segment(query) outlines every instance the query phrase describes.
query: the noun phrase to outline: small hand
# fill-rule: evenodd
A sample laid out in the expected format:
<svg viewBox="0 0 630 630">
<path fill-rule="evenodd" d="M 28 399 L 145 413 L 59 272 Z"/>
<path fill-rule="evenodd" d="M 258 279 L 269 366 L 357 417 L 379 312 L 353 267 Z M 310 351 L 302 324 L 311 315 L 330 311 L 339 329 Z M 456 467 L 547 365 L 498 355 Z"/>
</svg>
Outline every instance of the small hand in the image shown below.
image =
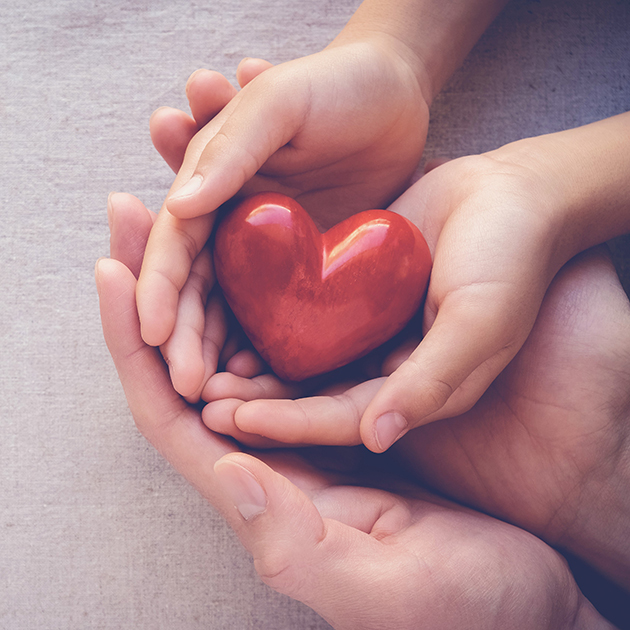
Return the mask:
<svg viewBox="0 0 630 630">
<path fill-rule="evenodd" d="M 227 366 L 241 377 L 254 378 L 265 368 L 259 357 L 249 350 L 249 345 L 230 313 L 215 283 L 210 249 L 203 248 L 193 262 L 190 275 L 181 291 L 178 307 L 177 325 L 169 338 L 160 348 L 169 365 L 174 388 L 190 402 L 198 402 L 207 380 L 219 369 Z M 220 73 L 200 69 L 189 78 L 186 88 L 193 117 L 177 109 L 162 107 L 155 111 L 150 120 L 151 137 L 157 150 L 174 171 L 180 170 L 188 145 L 196 133 L 213 119 L 238 92 Z M 244 85 L 271 64 L 258 59 L 246 59 L 238 66 L 238 80 Z"/>
<path fill-rule="evenodd" d="M 560 268 L 577 254 L 630 230 L 628 175 L 630 168 L 630 112 L 585 126 L 515 142 L 483 155 L 458 159 L 433 170 L 391 206 L 416 222 L 434 248 L 434 265 L 424 313 L 424 338 L 416 350 L 395 370 L 366 409 L 361 422 L 361 436 L 368 447 L 388 445 L 378 438 L 378 425 L 387 417 L 400 436 L 411 428 L 468 411 L 523 345 L 534 323 L 547 288 Z M 396 431 L 389 431 L 390 440 L 396 439 Z"/>
<path fill-rule="evenodd" d="M 389 207 L 417 223 L 433 252 L 434 264 L 424 311 L 423 330 L 417 329 L 411 338 L 384 362 L 382 373 L 389 377 L 368 381 L 332 400 L 317 400 L 316 410 L 310 401 L 282 402 L 283 422 L 268 422 L 268 418 L 277 417 L 278 406 L 272 410 L 270 402 L 251 402 L 239 408 L 234 421 L 240 430 L 288 442 L 335 443 L 363 443 L 374 451 L 383 451 L 413 427 L 460 414 L 471 407 L 519 350 L 531 330 L 546 289 L 561 263 L 555 256 L 555 242 L 540 197 L 543 180 L 527 169 L 503 164 L 491 157 L 479 156 L 448 162 L 428 173 Z"/>
<path fill-rule="evenodd" d="M 321 227 L 327 227 L 354 212 L 386 204 L 404 189 L 422 153 L 428 122 L 428 107 L 415 75 L 401 57 L 376 42 L 369 41 L 335 46 L 308 57 L 267 69 L 250 82 L 190 141 L 184 162 L 152 232 L 138 286 L 138 304 L 145 340 L 155 346 L 166 342 L 176 321 L 178 296 L 188 276 L 192 263 L 206 242 L 215 220 L 214 210 L 234 195 L 266 190 L 280 191 L 299 200 Z"/>
</svg>

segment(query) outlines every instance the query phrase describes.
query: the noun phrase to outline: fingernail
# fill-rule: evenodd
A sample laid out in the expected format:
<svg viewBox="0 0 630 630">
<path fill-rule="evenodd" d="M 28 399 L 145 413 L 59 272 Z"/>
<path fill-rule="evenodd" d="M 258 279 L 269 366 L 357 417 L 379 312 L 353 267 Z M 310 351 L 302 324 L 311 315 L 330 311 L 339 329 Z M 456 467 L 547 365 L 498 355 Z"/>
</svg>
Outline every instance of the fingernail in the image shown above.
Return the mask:
<svg viewBox="0 0 630 630">
<path fill-rule="evenodd" d="M 201 186 L 203 179 L 201 175 L 194 175 L 190 180 L 174 193 L 170 196 L 170 200 L 183 198 L 192 195 L 198 191 Z"/>
<path fill-rule="evenodd" d="M 173 367 L 172 363 L 170 359 L 166 353 L 166 351 L 165 347 L 161 347 L 161 351 L 162 357 L 168 368 L 169 374 L 169 376 L 171 380 L 172 383 L 173 381 Z"/>
<path fill-rule="evenodd" d="M 381 451 L 387 450 L 407 428 L 407 423 L 404 417 L 399 412 L 389 412 L 379 417 L 376 421 L 375 426 L 376 441 Z"/>
<path fill-rule="evenodd" d="M 202 68 L 200 68 L 196 70 L 188 77 L 185 87 L 185 92 L 187 97 L 188 97 L 190 84 L 193 79 L 196 75 L 205 70 Z"/>
<path fill-rule="evenodd" d="M 95 282 L 98 293 L 100 297 L 100 265 L 101 261 L 106 257 L 99 257 L 96 262 L 95 265 L 94 270 Z"/>
<path fill-rule="evenodd" d="M 108 224 L 110 232 L 111 232 L 113 223 L 113 207 L 111 201 L 112 196 L 116 193 L 110 192 L 107 199 L 107 212 Z"/>
<path fill-rule="evenodd" d="M 249 521 L 264 512 L 267 506 L 267 497 L 262 487 L 251 473 L 240 465 L 229 462 L 220 462 L 215 467 L 215 472 L 218 476 L 221 487 L 225 494 L 229 497 L 245 521 Z"/>
</svg>

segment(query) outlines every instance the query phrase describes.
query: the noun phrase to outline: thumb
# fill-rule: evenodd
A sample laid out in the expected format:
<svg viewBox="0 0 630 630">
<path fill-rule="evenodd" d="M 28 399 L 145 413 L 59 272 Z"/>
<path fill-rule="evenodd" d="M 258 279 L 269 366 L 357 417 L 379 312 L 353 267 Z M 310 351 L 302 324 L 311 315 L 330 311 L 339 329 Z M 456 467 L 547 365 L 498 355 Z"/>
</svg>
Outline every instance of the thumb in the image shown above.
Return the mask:
<svg viewBox="0 0 630 630">
<path fill-rule="evenodd" d="M 208 135 L 212 135 L 201 152 L 189 149 L 180 173 L 190 173 L 190 177 L 182 182 L 166 199 L 166 206 L 171 213 L 180 218 L 190 218 L 209 213 L 234 196 L 257 172 L 272 155 L 291 140 L 301 127 L 308 113 L 308 95 L 303 90 L 298 92 L 285 75 L 275 76 L 275 68 L 271 68 L 246 85 L 219 116 L 210 133 L 201 132 L 193 142 L 205 142 Z M 195 165 L 190 164 L 190 160 L 197 160 Z"/>
<path fill-rule="evenodd" d="M 232 453 L 220 458 L 214 469 L 220 488 L 237 508 L 227 517 L 254 558 L 256 568 L 263 581 L 274 589 L 308 605 L 335 627 L 344 630 L 350 628 L 403 627 L 392 618 L 409 609 L 410 602 L 419 600 L 414 573 L 418 558 L 412 553 L 398 552 L 380 539 L 391 533 L 404 530 L 408 524 L 409 511 L 402 503 L 387 492 L 352 486 L 321 487 L 322 483 L 313 482 L 303 470 L 296 471 L 301 484 L 313 491 L 321 510 L 332 513 L 331 518 L 324 518 L 309 497 L 295 485 L 261 461 L 242 453 Z"/>
<path fill-rule="evenodd" d="M 522 317 L 516 322 L 511 321 L 505 306 L 484 299 L 478 304 L 474 299 L 463 305 L 455 300 L 446 301 L 441 305 L 434 323 L 416 349 L 385 381 L 366 409 L 361 419 L 360 430 L 362 441 L 371 450 L 382 453 L 411 429 L 437 420 L 459 415 L 472 407 L 521 347 L 531 329 L 535 315 Z"/>
<path fill-rule="evenodd" d="M 219 486 L 235 506 L 234 513 L 226 515 L 245 546 L 253 556 L 256 570 L 264 582 L 275 590 L 307 604 L 330 622 L 360 613 L 363 597 L 361 561 L 369 553 L 374 563 L 382 553 L 375 539 L 338 520 L 323 518 L 309 497 L 293 483 L 258 459 L 242 453 L 232 453 L 220 459 L 214 467 Z M 300 477 L 304 483 L 311 484 L 300 472 Z"/>
<path fill-rule="evenodd" d="M 308 582 L 313 573 L 307 567 L 316 562 L 316 556 L 326 555 L 319 546 L 327 537 L 327 529 L 322 517 L 313 503 L 301 490 L 287 479 L 256 458 L 242 453 L 234 453 L 221 459 L 215 464 L 214 469 L 220 488 L 235 508 L 232 514 L 225 514 L 229 522 L 235 529 L 245 547 L 252 553 L 257 571 L 263 580 L 273 589 L 301 600 L 314 585 Z"/>
</svg>

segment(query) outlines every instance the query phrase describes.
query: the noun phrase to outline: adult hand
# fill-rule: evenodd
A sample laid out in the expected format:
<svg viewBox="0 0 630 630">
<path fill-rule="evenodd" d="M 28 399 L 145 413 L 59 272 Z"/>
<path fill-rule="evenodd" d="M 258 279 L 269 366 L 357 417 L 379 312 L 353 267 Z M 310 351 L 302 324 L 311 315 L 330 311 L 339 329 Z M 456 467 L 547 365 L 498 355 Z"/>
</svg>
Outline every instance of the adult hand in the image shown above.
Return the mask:
<svg viewBox="0 0 630 630">
<path fill-rule="evenodd" d="M 630 502 L 627 491 L 630 476 L 629 420 L 630 412 L 630 305 L 607 253 L 602 248 L 585 252 L 565 266 L 548 291 L 534 328 L 523 348 L 470 411 L 458 417 L 418 428 L 400 441 L 396 453 L 422 481 L 452 497 L 527 529 L 555 546 L 569 549 L 630 590 Z"/>
<path fill-rule="evenodd" d="M 432 628 L 474 628 L 499 627 L 545 629 L 612 627 L 599 616 L 580 593 L 560 555 L 525 531 L 435 497 L 404 480 L 389 455 L 377 456 L 356 448 L 330 452 L 315 449 L 310 460 L 289 450 L 266 455 L 267 463 L 238 451 L 233 441 L 215 434 L 203 425 L 198 409 L 187 404 L 172 388 L 167 368 L 157 350 L 143 343 L 135 302 L 135 273 L 153 218 L 138 201 L 127 195 L 111 198 L 112 254 L 118 258 L 97 262 L 96 272 L 104 334 L 138 427 L 154 445 L 225 516 L 254 557 L 256 569 L 270 586 L 308 604 L 338 629 L 415 628 L 420 624 Z"/>
<path fill-rule="evenodd" d="M 549 288 L 534 328 L 522 349 L 469 412 L 412 430 L 395 445 L 393 452 L 416 478 L 450 497 L 525 528 L 555 546 L 564 547 L 605 573 L 626 588 L 630 588 L 630 546 L 628 542 L 630 506 L 626 490 L 630 481 L 630 450 L 628 446 L 630 393 L 630 307 L 606 252 L 600 249 L 585 252 L 565 266 Z M 278 430 L 264 432 L 272 439 L 282 432 L 292 436 L 296 444 L 305 439 L 304 427 L 309 420 L 315 428 L 338 420 L 343 440 L 343 407 L 347 416 L 360 413 L 371 397 L 369 390 L 362 402 L 361 388 L 367 389 L 369 381 L 333 396 L 308 398 L 295 401 L 258 401 L 245 404 L 228 399 L 209 403 L 202 413 L 206 423 L 246 441 L 261 424 Z M 230 380 L 218 374 L 208 384 L 224 389 Z M 239 387 L 245 395 L 255 387 L 239 378 Z M 334 417 L 327 415 L 335 404 L 340 410 Z M 297 404 L 303 409 L 301 417 L 294 412 Z M 235 418 L 238 426 L 229 427 L 229 418 Z"/>
</svg>

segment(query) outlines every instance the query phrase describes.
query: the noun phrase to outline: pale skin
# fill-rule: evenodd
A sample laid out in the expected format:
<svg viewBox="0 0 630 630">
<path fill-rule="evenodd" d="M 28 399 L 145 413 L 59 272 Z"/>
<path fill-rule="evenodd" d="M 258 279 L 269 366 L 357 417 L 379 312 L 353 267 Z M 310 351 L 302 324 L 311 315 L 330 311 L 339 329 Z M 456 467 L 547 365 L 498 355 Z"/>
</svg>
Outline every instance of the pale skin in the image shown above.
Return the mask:
<svg viewBox="0 0 630 630">
<path fill-rule="evenodd" d="M 559 289 L 557 280 L 549 290 L 536 325 L 522 350 L 471 411 L 460 417 L 429 425 L 409 433 L 397 446 L 397 456 L 407 462 L 409 472 L 453 497 L 527 528 L 550 543 L 572 550 L 625 587 L 630 589 L 630 551 L 626 526 L 630 519 L 630 507 L 625 490 L 629 485 L 628 418 L 630 376 L 627 368 L 630 358 L 630 308 L 610 261 L 600 253 L 587 253 L 565 268 Z M 257 446 L 276 446 L 274 442 L 241 432 L 236 437 Z M 202 416 L 207 426 L 213 426 L 213 404 L 205 407 Z M 143 211 L 148 226 L 150 215 L 137 199 L 132 202 Z"/>
<path fill-rule="evenodd" d="M 270 586 L 310 605 L 337 629 L 426 628 L 439 629 L 504 627 L 518 629 L 612 628 L 580 594 L 562 558 L 543 542 L 519 528 L 438 498 L 400 476 L 389 463 L 389 455 L 377 456 L 351 448 L 342 452 L 284 450 L 258 459 L 239 451 L 234 442 L 207 429 L 197 409 L 176 393 L 159 351 L 143 343 L 135 300 L 136 281 L 143 249 L 155 217 L 130 195 L 118 194 L 110 197 L 111 258 L 98 261 L 96 271 L 104 334 L 139 429 L 173 465 L 223 514 L 254 557 L 256 570 Z M 542 336 L 563 328 L 563 336 L 584 335 L 580 327 L 598 316 L 601 305 L 607 305 L 609 319 L 617 323 L 630 317 L 626 303 L 621 311 L 614 271 L 600 253 L 593 253 L 558 274 L 536 326 Z M 566 333 L 566 309 L 573 315 L 575 326 Z M 589 299 L 594 282 L 601 302 Z M 412 434 L 402 439 L 413 450 Z M 615 372 L 606 370 L 609 381 L 615 379 Z M 628 338 L 618 342 L 628 348 Z M 609 351 L 602 346 L 602 360 Z M 339 462 L 334 471 L 329 463 Z"/>
<path fill-rule="evenodd" d="M 354 444 L 362 442 L 374 451 L 382 451 L 409 429 L 468 410 L 518 351 L 530 331 L 546 289 L 559 268 L 574 255 L 588 247 L 630 230 L 628 173 L 630 169 L 630 114 L 624 114 L 577 129 L 520 141 L 481 156 L 471 156 L 444 165 L 425 176 L 389 207 L 414 221 L 425 234 L 435 260 L 424 316 L 424 340 L 417 348 L 411 339 L 406 353 L 399 351 L 384 362 L 382 370 L 390 378 L 336 385 L 335 396 L 298 397 L 313 390 L 283 382 L 262 372 L 261 360 L 248 351 L 236 355 L 228 365 L 228 373 L 214 374 L 227 329 L 214 297 L 204 318 L 203 308 L 213 277 L 199 273 L 183 289 L 178 325 L 163 349 L 172 367 L 175 386 L 183 394 L 213 402 L 204 413 L 211 427 L 258 446 L 264 443 L 259 436 L 290 443 Z M 207 72 L 190 78 L 199 101 L 191 97 L 193 112 L 203 103 L 212 104 L 221 96 L 221 76 Z M 172 128 L 175 121 L 192 121 L 181 112 L 164 109 L 152 120 L 153 139 L 163 138 L 163 128 Z M 392 411 L 405 421 L 380 431 L 378 419 Z M 261 60 L 248 60 L 241 65 L 249 78 L 265 65 Z M 164 141 L 158 147 L 172 164 L 177 157 L 177 148 Z M 194 265 L 209 267 L 210 251 L 204 250 Z M 449 348 L 449 361 L 443 361 L 444 348 Z"/>
<path fill-rule="evenodd" d="M 152 345 L 163 345 L 177 390 L 190 398 L 198 397 L 215 367 L 216 351 L 204 345 L 203 336 L 209 328 L 202 315 L 188 314 L 214 283 L 209 254 L 201 252 L 215 222 L 215 208 L 232 197 L 261 190 L 279 190 L 301 201 L 322 229 L 357 211 L 387 205 L 407 187 L 424 147 L 431 101 L 505 3 L 501 0 L 475 0 L 468 2 L 433 0 L 366 0 L 336 39 L 322 52 L 275 67 L 255 59 L 242 64 L 238 77 L 243 89 L 237 93 L 216 75 L 200 74 L 189 81 L 189 95 L 196 124 L 181 120 L 183 136 L 178 140 L 171 138 L 177 157 L 167 159 L 179 171 L 150 237 L 138 285 L 137 298 L 144 341 Z M 409 401 L 416 408 L 410 424 L 431 420 L 433 402 Z M 375 435 L 375 421 L 388 401 L 385 397 L 379 407 L 377 398 L 365 421 L 365 436 Z M 212 106 L 202 105 L 194 92 L 207 81 L 213 84 Z M 474 371 L 470 361 L 463 367 L 453 359 L 448 363 L 454 378 L 461 378 L 462 370 Z M 182 138 L 204 124 L 188 145 Z M 442 358 L 449 357 L 453 348 L 446 343 L 441 350 Z M 156 125 L 171 115 L 163 111 L 157 114 Z M 367 437 L 366 444 L 376 450 L 374 438 Z M 435 388 L 436 376 L 426 385 Z M 184 145 L 188 147 L 180 169 Z"/>
<path fill-rule="evenodd" d="M 137 320 L 131 321 L 133 275 L 108 260 L 99 264 L 98 282 L 103 306 L 103 326 L 138 425 L 158 448 L 225 514 L 254 555 L 260 572 L 272 586 L 306 602 L 339 627 L 391 627 L 392 612 L 385 603 L 398 602 L 413 618 L 396 619 L 397 627 L 417 627 L 418 619 L 432 623 L 431 627 L 475 627 L 461 610 L 451 610 L 463 584 L 453 580 L 452 574 L 439 574 L 437 588 L 450 605 L 439 608 L 434 591 L 423 590 L 427 598 L 418 597 L 418 585 L 447 565 L 447 559 L 426 548 L 426 539 L 446 531 L 450 538 L 433 539 L 439 545 L 455 548 L 458 561 L 469 552 L 474 561 L 457 568 L 483 578 L 466 608 L 486 615 L 477 627 L 609 627 L 576 592 L 558 558 L 536 539 L 520 539 L 502 523 L 393 485 L 397 492 L 338 486 L 346 482 L 314 470 L 292 452 L 269 461 L 292 481 L 297 482 L 303 493 L 258 460 L 231 453 L 210 471 L 208 466 L 233 447 L 202 427 L 195 409 L 186 406 L 169 385 L 163 363 L 140 342 Z M 557 279 L 530 338 L 508 369 L 469 414 L 456 420 L 441 422 L 404 435 L 397 448 L 414 463 L 415 472 L 452 495 L 528 528 L 551 542 L 572 549 L 628 587 L 627 510 L 623 488 L 628 488 L 625 416 L 603 414 L 602 409 L 625 408 L 627 356 L 621 350 L 627 323 L 612 269 L 605 261 L 567 270 Z M 187 285 L 192 306 L 182 309 L 198 320 L 194 335 L 206 353 L 202 354 L 202 388 L 189 394 L 192 400 L 206 390 L 204 397 L 214 399 L 238 392 L 241 399 L 227 398 L 213 403 L 203 412 L 206 423 L 256 445 L 275 444 L 254 433 L 298 441 L 330 441 L 326 418 L 339 419 L 343 443 L 358 443 L 363 437 L 361 419 L 383 380 L 364 383 L 336 396 L 299 401 L 261 401 L 241 404 L 249 398 L 298 395 L 301 389 L 278 382 L 272 375 L 256 376 L 264 367 L 252 353 L 226 348 L 227 325 L 220 304 L 213 298 L 212 309 L 203 314 L 204 295 L 213 280 L 203 253 L 197 260 L 198 272 Z M 477 168 L 516 165 L 516 172 L 532 170 L 528 146 L 525 151 L 526 162 L 512 162 L 504 154 L 453 162 L 424 179 L 420 198 L 407 194 L 411 215 L 420 201 L 428 207 L 450 180 L 462 181 L 462 175 L 490 174 Z M 622 152 L 613 151 L 616 162 L 606 160 L 614 138 L 624 138 L 627 126 L 603 134 L 606 145 L 593 144 L 588 134 L 567 152 L 581 168 L 580 145 L 588 147 L 588 171 L 595 181 L 614 184 L 617 172 L 627 172 Z M 487 614 L 495 600 L 483 599 L 496 591 L 507 577 L 488 548 L 505 536 L 514 555 L 508 557 L 512 577 L 515 564 L 528 574 L 523 578 L 522 600 L 508 601 L 507 609 L 520 612 L 514 620 L 502 608 L 493 620 Z M 584 190 L 573 198 L 571 227 L 565 229 L 557 251 L 582 250 L 590 244 L 576 233 L 603 240 L 610 233 L 606 215 L 589 224 L 589 214 L 574 203 L 583 198 Z M 160 117 L 178 119 L 182 131 L 194 130 L 206 114 L 209 121 L 214 114 L 200 106 L 195 122 L 163 109 L 154 119 L 156 145 L 175 147 L 170 163 L 176 167 L 186 141 L 184 133 L 167 141 L 160 135 Z M 427 573 L 414 573 L 414 589 L 400 593 L 401 580 L 384 580 L 391 567 L 406 566 L 404 559 L 435 558 Z M 423 220 L 425 232 L 437 234 L 433 249 L 435 260 L 452 214 L 465 224 L 465 212 L 449 207 Z M 590 195 L 590 206 L 611 212 L 618 226 L 623 186 L 610 185 L 605 203 Z M 151 215 L 128 197 L 111 201 L 128 220 L 133 216 L 145 227 L 154 223 Z M 540 381 L 554 375 L 554 366 L 562 376 L 551 390 L 530 390 L 531 366 L 540 370 Z M 586 384 L 593 384 L 584 401 L 592 405 L 573 406 L 572 387 L 581 376 Z M 137 274 L 141 262 L 112 238 L 112 256 L 114 251 Z M 603 312 L 588 311 L 593 297 L 586 289 L 615 287 L 613 293 L 594 294 L 606 307 Z M 591 334 L 591 353 L 582 364 L 570 351 Z M 378 574 L 368 574 L 363 583 L 356 576 L 367 575 L 360 561 L 366 554 L 379 559 Z M 383 366 L 389 374 L 416 346 L 399 349 Z M 556 313 L 581 314 L 567 336 L 563 321 Z M 232 372 L 212 377 L 221 351 Z M 252 59 L 241 66 L 253 75 L 269 65 Z M 603 332 L 592 327 L 614 314 L 614 325 Z M 395 527 L 386 527 L 386 536 L 376 515 L 394 519 Z M 594 364 L 603 366 L 601 382 L 591 382 Z M 523 255 L 526 260 L 546 260 L 538 249 Z M 276 424 L 260 413 L 279 413 L 285 422 Z M 329 592 L 321 587 L 329 583 L 315 578 L 334 575 Z M 373 539 L 394 547 L 381 552 Z M 577 303 L 572 297 L 583 294 L 592 299 Z M 435 528 L 427 527 L 427 514 L 435 519 Z M 546 602 L 555 602 L 559 608 L 551 613 Z M 469 539 L 478 526 L 486 532 Z M 457 251 L 457 241 L 442 251 Z M 256 511 L 256 500 L 262 496 L 262 510 Z M 474 198 L 474 191 L 464 191 L 465 199 Z M 534 594 L 528 587 L 546 585 Z M 251 477 L 262 490 L 252 490 Z M 344 594 L 340 603 L 330 593 Z M 521 239 L 521 223 L 513 227 Z M 295 538 L 295 531 L 304 532 L 304 539 Z M 165 354 L 174 365 L 166 343 Z"/>
<path fill-rule="evenodd" d="M 472 409 L 460 417 L 435 423 L 409 433 L 396 450 L 415 472 L 451 496 L 523 526 L 551 543 L 574 551 L 630 589 L 630 549 L 626 544 L 630 507 L 624 497 L 628 482 L 627 411 L 630 400 L 628 302 L 608 261 L 589 253 L 569 266 L 581 282 L 564 281 L 563 289 L 590 304 L 588 315 L 572 317 L 575 304 L 566 297 L 564 303 L 556 298 L 554 284 L 525 346 Z M 526 183 L 536 182 L 537 207 L 545 205 L 541 180 L 523 178 L 523 155 L 534 162 L 536 144 L 556 170 L 563 163 L 552 147 L 560 147 L 579 165 L 579 150 L 592 151 L 593 167 L 601 165 L 600 178 L 611 186 L 600 191 L 579 186 L 578 180 L 564 179 L 550 189 L 571 208 L 570 220 L 576 232 L 564 223 L 564 243 L 554 241 L 553 254 L 572 241 L 583 247 L 589 241 L 578 239 L 585 224 L 594 219 L 589 238 L 601 240 L 607 219 L 624 222 L 626 186 L 613 184 L 623 178 L 623 159 L 613 151 L 615 137 L 624 138 L 628 114 L 576 130 L 508 146 L 521 161 L 508 164 L 505 154 L 456 161 L 441 166 L 421 180 L 393 206 L 422 191 L 426 208 L 438 199 L 454 172 L 458 182 L 465 181 L 466 168 L 503 166 L 500 172 L 472 171 L 485 195 L 508 190 L 504 181 L 520 183 L 508 199 L 528 199 Z M 299 396 L 301 387 L 286 385 L 269 373 L 248 378 L 225 372 L 208 379 L 203 396 L 213 400 L 202 412 L 206 425 L 256 447 L 276 446 L 282 442 L 348 444 L 359 443 L 360 420 L 383 378 L 356 384 L 337 383 L 337 394 L 294 400 L 259 400 L 263 396 Z M 391 371 L 415 346 L 413 339 L 385 360 L 384 371 Z M 240 369 L 262 370 L 250 351 L 240 352 Z M 544 258 L 540 252 L 527 254 L 531 261 Z M 463 195 L 485 207 L 476 194 Z M 593 182 L 590 173 L 578 179 Z M 519 235 L 527 233 L 519 222 Z M 444 247 L 454 259 L 453 248 Z M 518 253 L 515 243 L 509 253 Z"/>
<path fill-rule="evenodd" d="M 240 175 L 231 190 L 243 193 L 272 188 L 298 197 L 323 229 L 352 211 L 380 204 L 404 188 L 422 150 L 429 104 L 433 95 L 500 6 L 488 2 L 474 20 L 440 15 L 450 29 L 472 32 L 460 50 L 432 58 L 434 41 L 421 39 L 425 48 L 400 47 L 400 42 L 417 41 L 418 35 L 400 15 L 427 4 L 402 3 L 397 25 L 407 29 L 392 43 L 394 25 L 376 34 L 371 26 L 381 4 L 367 2 L 331 46 L 321 53 L 274 68 L 262 60 L 245 60 L 237 74 L 243 89 L 238 93 L 217 73 L 199 72 L 189 80 L 188 91 L 195 120 L 178 118 L 182 134 L 175 140 L 176 125 L 164 140 L 160 132 L 175 115 L 164 109 L 153 118 L 154 137 L 175 169 L 196 129 L 173 187 L 150 238 L 138 288 L 138 304 L 145 341 L 161 344 L 177 390 L 189 398 L 244 400 L 298 396 L 300 389 L 258 378 L 253 387 L 224 378 L 212 381 L 226 336 L 222 303 L 213 295 L 204 314 L 203 309 L 214 281 L 210 252 L 202 249 L 216 215 L 195 216 L 201 207 L 216 207 L 212 197 L 229 188 L 230 178 L 221 169 Z M 521 347 L 534 321 L 546 288 L 561 265 L 578 251 L 629 229 L 623 206 L 630 153 L 622 140 L 627 137 L 628 117 L 622 117 L 594 128 L 513 144 L 480 157 L 458 160 L 427 176 L 390 207 L 414 220 L 425 234 L 434 255 L 434 271 L 425 310 L 424 339 L 414 351 L 385 363 L 389 379 L 362 385 L 340 401 L 330 398 L 279 404 L 222 402 L 213 426 L 225 426 L 224 412 L 234 419 L 234 431 L 259 434 L 283 441 L 363 443 L 373 451 L 383 451 L 410 429 L 469 410 Z M 241 354 L 227 368 L 238 377 L 257 377 L 262 365 L 253 355 Z M 195 173 L 204 175 L 199 190 L 175 200 L 174 193 Z M 351 104 L 368 94 L 375 99 L 362 118 Z M 308 93 L 322 98 L 306 105 L 293 90 L 302 90 L 308 78 Z M 344 111 L 357 123 L 330 127 L 330 120 L 343 121 Z M 592 163 L 598 164 L 597 181 L 583 178 L 583 172 L 594 172 Z M 373 132 L 360 148 L 352 136 L 355 131 L 364 143 L 366 128 Z M 576 182 L 582 196 L 556 182 Z M 384 82 L 360 69 L 366 67 L 389 78 Z M 602 216 L 589 209 L 611 206 L 611 212 Z M 269 423 L 267 418 L 280 412 L 284 421 Z M 280 126 L 262 124 L 262 120 L 283 119 Z M 613 205 L 597 197 L 606 189 Z M 237 161 L 260 151 L 261 159 Z M 330 101 L 341 107 L 331 118 Z"/>
</svg>

